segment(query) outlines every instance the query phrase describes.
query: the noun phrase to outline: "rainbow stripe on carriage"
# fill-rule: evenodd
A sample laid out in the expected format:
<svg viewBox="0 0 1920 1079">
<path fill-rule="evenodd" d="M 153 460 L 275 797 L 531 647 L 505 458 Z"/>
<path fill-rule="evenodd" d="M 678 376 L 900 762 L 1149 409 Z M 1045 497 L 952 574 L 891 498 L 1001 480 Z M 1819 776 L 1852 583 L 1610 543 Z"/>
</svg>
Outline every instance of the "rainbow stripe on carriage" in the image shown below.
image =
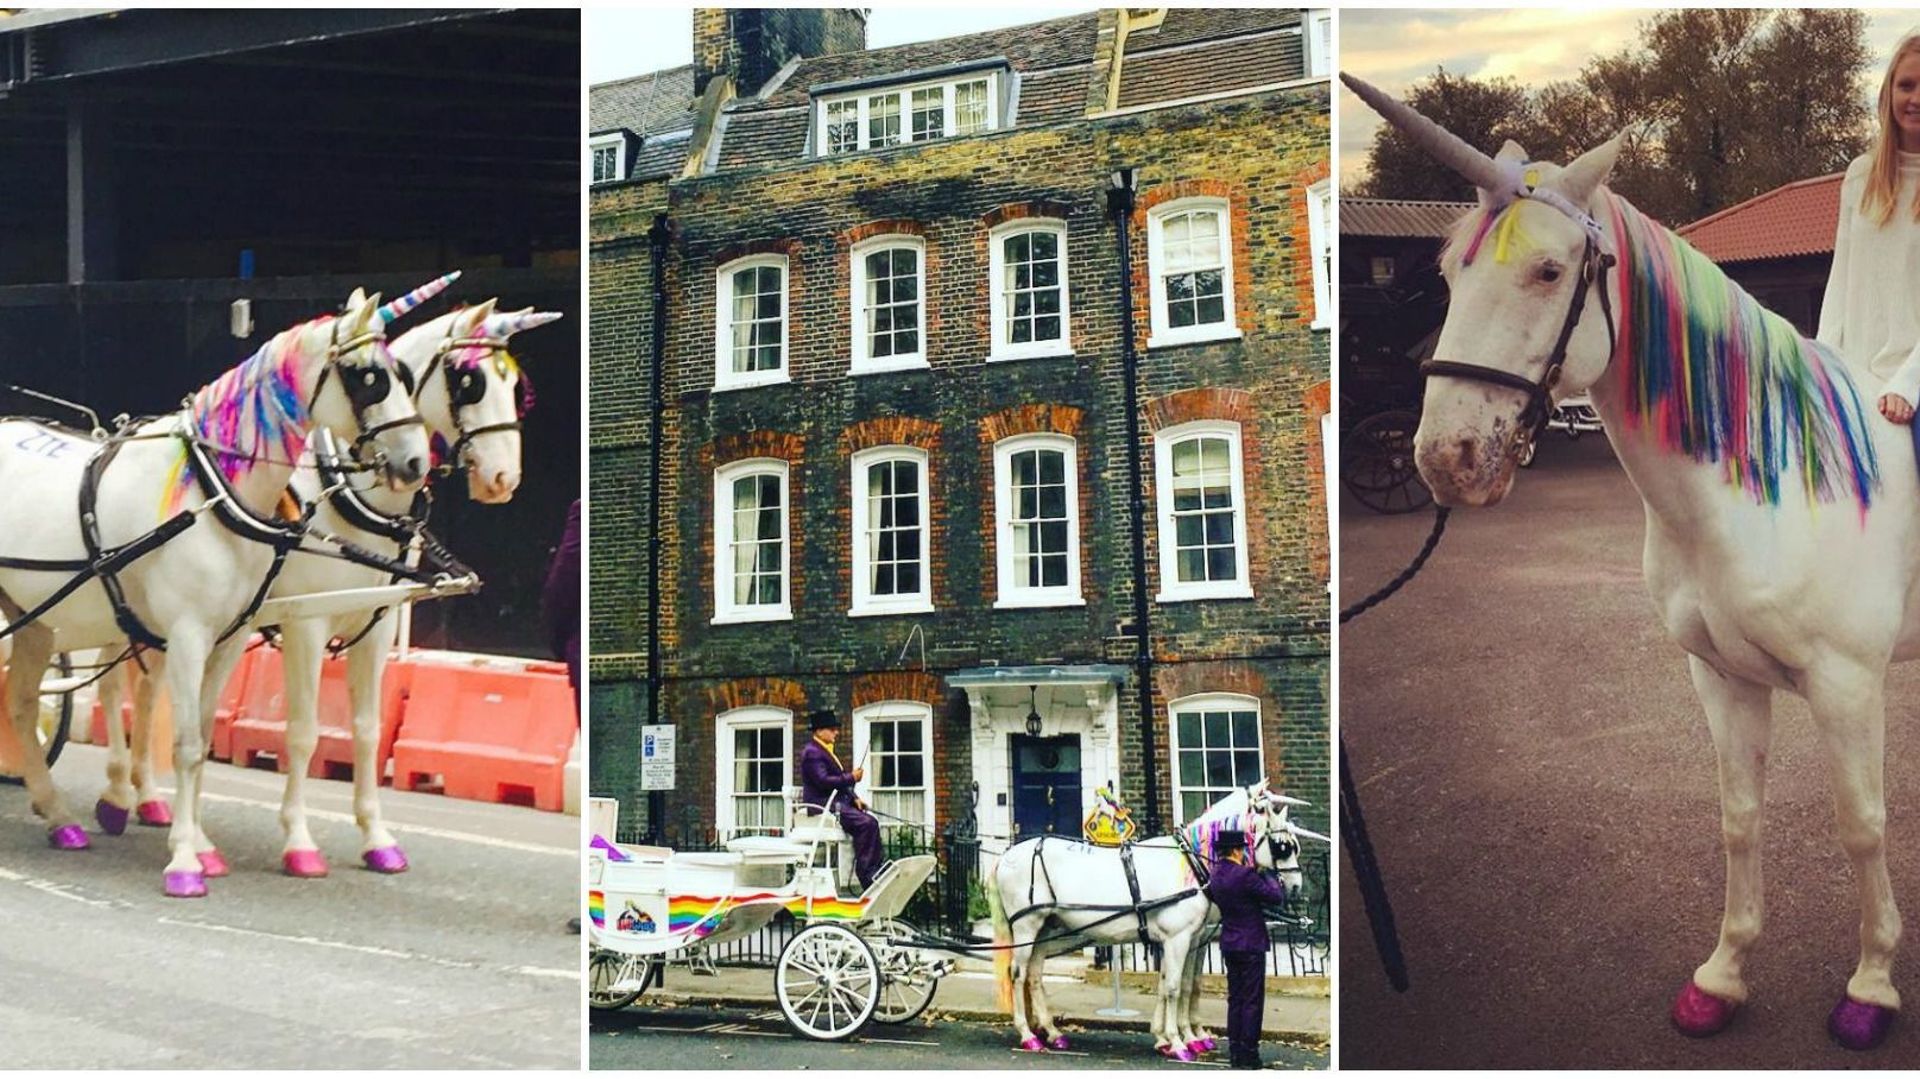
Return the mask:
<svg viewBox="0 0 1920 1079">
<path fill-rule="evenodd" d="M 675 935 L 688 935 L 693 939 L 700 939 L 712 933 L 719 925 L 724 914 L 733 907 L 771 899 L 782 901 L 787 911 L 794 915 L 825 920 L 850 920 L 865 917 L 868 903 L 865 899 L 848 900 L 832 897 L 784 896 L 771 891 L 726 897 L 686 895 L 670 896 L 668 900 L 668 933 Z"/>
</svg>

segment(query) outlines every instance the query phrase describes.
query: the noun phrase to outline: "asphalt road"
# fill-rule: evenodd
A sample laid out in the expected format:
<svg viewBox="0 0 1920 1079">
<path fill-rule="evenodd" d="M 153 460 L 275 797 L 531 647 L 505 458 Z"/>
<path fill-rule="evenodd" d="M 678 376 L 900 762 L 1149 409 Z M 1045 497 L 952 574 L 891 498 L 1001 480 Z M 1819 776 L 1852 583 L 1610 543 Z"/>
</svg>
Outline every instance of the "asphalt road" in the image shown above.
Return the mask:
<svg viewBox="0 0 1920 1079">
<path fill-rule="evenodd" d="M 1027 1053 L 1014 1050 L 1011 1026 L 940 1017 L 937 1003 L 927 1017 L 899 1026 L 872 1025 L 855 1040 L 843 1043 L 812 1042 L 794 1035 L 777 1010 L 769 1006 L 716 1008 L 666 1005 L 645 999 L 620 1013 L 593 1012 L 588 1046 L 592 1069 L 681 1069 L 878 1070 L 1213 1069 L 1226 1070 L 1224 1037 L 1219 1051 L 1202 1060 L 1185 1064 L 1163 1060 L 1152 1052 L 1152 1038 L 1142 1030 L 1082 1030 L 1068 1023 L 1072 1047 L 1065 1052 Z M 1269 1068 L 1324 1069 L 1328 1063 L 1325 1049 L 1268 1041 L 1261 1048 Z"/>
<path fill-rule="evenodd" d="M 1920 1065 L 1920 1032 L 1909 1018 L 1877 1052 L 1859 1056 L 1831 1045 L 1824 1024 L 1857 960 L 1858 909 L 1850 866 L 1836 840 L 1824 761 L 1804 701 L 1777 695 L 1765 827 L 1767 925 L 1748 969 L 1751 1001 L 1725 1033 L 1697 1043 L 1677 1035 L 1666 1018 L 1670 999 L 1716 942 L 1724 884 L 1715 755 L 1680 652 L 1661 633 L 1639 572 L 1644 520 L 1639 500 L 1600 437 L 1570 445 L 1553 435 L 1504 505 L 1456 513 L 1430 567 L 1399 596 L 1344 628 L 1340 640 L 1340 724 L 1404 941 L 1413 988 L 1396 995 L 1384 980 L 1347 859 L 1342 859 L 1339 1051 L 1341 1067 L 1823 1067 Z M 1890 678 L 1887 769 L 1891 875 L 1911 926 L 1920 910 L 1920 835 L 1912 810 L 1920 790 L 1920 667 L 1904 665 Z M 1398 571 L 1424 540 L 1432 515 L 1380 518 L 1351 503 L 1343 506 L 1340 573 L 1344 596 L 1364 595 Z M 1920 1008 L 1920 982 L 1911 957 L 1896 967 L 1896 985 Z"/>
<path fill-rule="evenodd" d="M 575 1068 L 580 1058 L 580 940 L 562 925 L 579 904 L 578 818 L 420 794 L 384 792 L 387 815 L 413 866 L 404 875 L 382 876 L 359 869 L 347 783 L 315 782 L 311 788 L 312 830 L 334 867 L 327 879 L 295 880 L 279 873 L 278 775 L 214 764 L 206 774 L 207 828 L 232 863 L 232 875 L 211 881 L 207 899 L 178 901 L 160 894 L 166 830 L 132 827 L 121 838 L 95 834 L 89 852 L 51 851 L 20 787 L 0 786 L 0 1058 L 13 1068 Z M 104 753 L 93 746 L 70 745 L 54 770 L 63 794 L 88 813 L 103 783 Z"/>
</svg>

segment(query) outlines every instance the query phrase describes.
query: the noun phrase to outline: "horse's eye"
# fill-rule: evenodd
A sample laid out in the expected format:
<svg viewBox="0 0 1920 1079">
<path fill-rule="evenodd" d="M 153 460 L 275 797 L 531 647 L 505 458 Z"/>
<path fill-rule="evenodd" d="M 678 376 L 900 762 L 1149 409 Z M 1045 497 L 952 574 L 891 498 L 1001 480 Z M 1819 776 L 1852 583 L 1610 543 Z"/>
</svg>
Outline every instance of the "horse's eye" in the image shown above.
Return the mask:
<svg viewBox="0 0 1920 1079">
<path fill-rule="evenodd" d="M 1549 263 L 1541 266 L 1538 272 L 1538 277 L 1542 282 L 1551 284 L 1559 280 L 1563 272 L 1562 268 L 1556 264 Z"/>
</svg>

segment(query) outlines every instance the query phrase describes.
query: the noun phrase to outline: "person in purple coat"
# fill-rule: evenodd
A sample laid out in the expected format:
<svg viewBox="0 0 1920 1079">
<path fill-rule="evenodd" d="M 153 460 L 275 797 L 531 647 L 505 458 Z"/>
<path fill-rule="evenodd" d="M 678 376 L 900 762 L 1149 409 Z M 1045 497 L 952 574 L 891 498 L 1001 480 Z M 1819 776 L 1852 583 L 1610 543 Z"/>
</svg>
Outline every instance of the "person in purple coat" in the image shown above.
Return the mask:
<svg viewBox="0 0 1920 1079">
<path fill-rule="evenodd" d="M 1227 969 L 1228 995 L 1228 1029 L 1230 1066 L 1236 1069 L 1260 1069 L 1259 1045 L 1264 1009 L 1265 984 L 1264 967 L 1270 944 L 1262 906 L 1285 904 L 1285 886 L 1278 881 L 1262 875 L 1248 860 L 1243 831 L 1221 830 L 1215 840 L 1216 857 L 1206 891 L 1221 916 L 1220 946 Z"/>
<path fill-rule="evenodd" d="M 799 761 L 803 804 L 812 807 L 827 807 L 830 797 L 841 826 L 853 842 L 856 873 L 863 891 L 870 886 L 883 864 L 879 825 L 856 794 L 855 786 L 864 776 L 863 768 L 844 769 L 833 749 L 841 722 L 833 710 L 820 710 L 809 714 L 808 721 L 812 738 L 802 749 Z"/>
<path fill-rule="evenodd" d="M 580 574 L 581 556 L 580 501 L 576 498 L 569 507 L 563 536 L 551 559 L 542 593 L 542 607 L 549 648 L 567 664 L 569 683 L 574 692 L 577 722 L 579 717 L 581 640 L 580 621 Z"/>
</svg>

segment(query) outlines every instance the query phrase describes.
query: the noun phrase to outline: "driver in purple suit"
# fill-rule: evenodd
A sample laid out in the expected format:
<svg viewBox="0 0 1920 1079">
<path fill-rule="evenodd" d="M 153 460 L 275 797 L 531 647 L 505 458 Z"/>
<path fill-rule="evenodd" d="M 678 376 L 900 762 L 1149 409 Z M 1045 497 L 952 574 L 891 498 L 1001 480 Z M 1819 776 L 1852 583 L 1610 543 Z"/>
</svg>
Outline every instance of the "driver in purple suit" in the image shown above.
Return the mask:
<svg viewBox="0 0 1920 1079">
<path fill-rule="evenodd" d="M 1244 832 L 1224 829 L 1215 835 L 1216 857 L 1205 892 L 1220 911 L 1221 924 L 1220 947 L 1227 970 L 1228 996 L 1228 1029 L 1230 1066 L 1235 1069 L 1260 1069 L 1259 1049 L 1264 1011 L 1265 981 L 1263 966 L 1270 946 L 1263 906 L 1285 904 L 1285 885 L 1266 877 L 1249 861 Z"/>
<path fill-rule="evenodd" d="M 879 825 L 856 794 L 855 786 L 864 776 L 863 768 L 844 769 L 833 749 L 841 721 L 831 709 L 812 712 L 807 719 L 813 738 L 802 748 L 799 761 L 803 803 L 810 807 L 825 807 L 833 797 L 832 807 L 854 847 L 856 873 L 863 892 L 870 885 L 883 864 Z"/>
</svg>

